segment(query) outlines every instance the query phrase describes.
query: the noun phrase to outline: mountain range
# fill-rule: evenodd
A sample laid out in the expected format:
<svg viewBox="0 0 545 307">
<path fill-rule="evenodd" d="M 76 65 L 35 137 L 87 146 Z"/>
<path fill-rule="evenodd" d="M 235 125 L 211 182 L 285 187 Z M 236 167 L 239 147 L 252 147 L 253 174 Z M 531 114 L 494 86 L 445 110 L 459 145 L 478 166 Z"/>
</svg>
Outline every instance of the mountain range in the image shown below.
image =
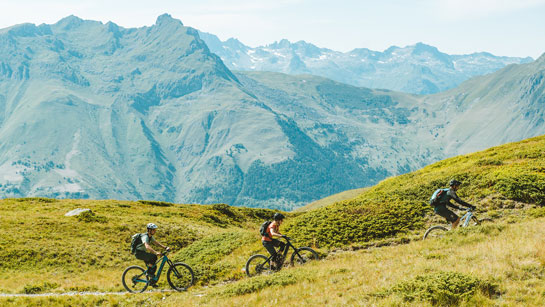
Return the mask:
<svg viewBox="0 0 545 307">
<path fill-rule="evenodd" d="M 222 203 L 289 210 L 316 199 L 345 190 L 372 185 L 389 176 L 408 172 L 443 158 L 545 133 L 544 117 L 545 91 L 545 56 L 526 64 L 508 66 L 494 73 L 466 81 L 456 88 L 433 95 L 418 95 L 353 86 L 314 75 L 290 75 L 272 72 L 231 71 L 201 38 L 196 30 L 165 14 L 151 27 L 124 28 L 110 22 L 105 24 L 70 16 L 50 25 L 23 24 L 0 30 L 0 197 L 44 196 L 62 198 L 154 199 L 160 201 L 187 203 Z"/>
<path fill-rule="evenodd" d="M 525 58 L 498 56 L 483 52 L 461 55 L 451 55 L 441 52 L 435 47 L 420 43 L 404 47 L 393 46 L 382 52 L 359 48 L 345 53 L 318 47 L 303 40 L 293 43 L 285 39 L 263 46 L 252 48 L 233 38 L 223 41 L 213 34 L 199 31 L 199 36 L 204 40 L 212 52 L 220 56 L 228 69 L 247 71 L 268 71 L 292 74 L 312 74 L 355 86 L 387 89 L 417 94 L 432 94 L 456 87 L 464 81 L 473 77 L 494 72 L 508 65 L 528 63 L 534 60 L 530 57 Z"/>
</svg>

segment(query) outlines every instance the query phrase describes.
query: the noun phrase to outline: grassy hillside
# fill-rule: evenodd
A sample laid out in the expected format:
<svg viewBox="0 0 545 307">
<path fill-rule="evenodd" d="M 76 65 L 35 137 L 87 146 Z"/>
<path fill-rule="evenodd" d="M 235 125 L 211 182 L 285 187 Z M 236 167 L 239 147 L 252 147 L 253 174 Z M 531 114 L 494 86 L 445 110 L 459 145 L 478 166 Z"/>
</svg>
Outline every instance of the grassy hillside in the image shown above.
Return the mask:
<svg viewBox="0 0 545 307">
<path fill-rule="evenodd" d="M 32 293 L 82 291 L 123 291 L 120 279 L 123 269 L 132 264 L 140 264 L 127 251 L 130 235 L 143 230 L 145 224 L 152 221 L 161 226 L 156 239 L 176 249 L 173 259 L 189 263 L 194 269 L 199 282 L 186 293 L 151 293 L 130 296 L 18 298 L 1 298 L 0 303 L 43 305 L 103 305 L 122 306 L 162 304 L 176 306 L 183 304 L 204 305 L 262 305 L 274 301 L 290 305 L 312 304 L 353 305 L 438 305 L 468 303 L 472 305 L 544 305 L 545 250 L 544 246 L 545 202 L 545 135 L 476 153 L 445 160 L 412 173 L 385 180 L 354 198 L 304 212 L 290 214 L 282 229 L 295 239 L 297 245 L 313 245 L 330 251 L 326 259 L 305 267 L 287 269 L 272 275 L 246 278 L 242 269 L 248 257 L 263 250 L 257 232 L 258 225 L 273 214 L 272 210 L 240 208 L 219 204 L 210 206 L 174 204 L 150 201 L 131 202 L 125 201 L 58 200 L 41 198 L 5 199 L 0 201 L 2 235 L 0 241 L 0 293 Z M 494 224 L 456 230 L 440 240 L 416 241 L 431 223 L 442 222 L 425 203 L 436 188 L 444 186 L 453 177 L 465 182 L 458 194 L 478 207 L 478 216 L 494 217 Z M 94 214 L 66 218 L 65 213 L 76 208 L 91 208 Z M 163 277 L 160 287 L 169 289 Z M 368 247 L 390 245 L 380 248 Z"/>
<path fill-rule="evenodd" d="M 540 206 L 545 204 L 545 135 L 515 143 L 508 144 L 472 154 L 454 157 L 431 165 L 417 171 L 404 175 L 386 179 L 355 198 L 339 202 L 332 205 L 307 212 L 289 221 L 285 227 L 290 235 L 297 239 L 300 244 L 333 247 L 362 244 L 367 242 L 397 237 L 408 236 L 425 228 L 433 215 L 432 208 L 425 204 L 435 189 L 447 186 L 449 179 L 456 178 L 464 183 L 458 193 L 461 198 L 476 205 L 480 215 L 501 216 L 506 210 L 530 206 Z"/>
<path fill-rule="evenodd" d="M 354 189 L 341 192 L 321 199 L 317 200 L 297 209 L 293 210 L 295 212 L 301 212 L 308 211 L 327 206 L 343 200 L 350 199 L 354 198 L 362 193 L 368 189 L 366 188 L 360 188 L 358 189 Z"/>
<path fill-rule="evenodd" d="M 207 206 L 201 205 L 183 205 L 149 201 L 134 202 L 109 200 L 98 201 L 86 200 L 58 200 L 42 198 L 6 199 L 0 201 L 1 218 L 0 255 L 0 293 L 26 293 L 84 291 L 122 291 L 121 274 L 126 267 L 132 264 L 143 264 L 127 251 L 131 235 L 138 232 L 145 232 L 145 225 L 151 221 L 159 225 L 157 240 L 173 248 L 172 258 L 191 264 L 201 285 L 241 278 L 244 274 L 241 269 L 247 258 L 261 248 L 257 229 L 263 220 L 270 219 L 274 211 L 265 209 L 254 209 L 231 207 L 221 204 Z M 69 211 L 76 208 L 90 208 L 94 213 L 75 217 L 63 216 Z M 167 284 L 163 275 L 162 283 Z"/>
<path fill-rule="evenodd" d="M 511 211 L 511 215 L 492 224 L 462 229 L 448 233 L 446 237 L 439 239 L 413 242 L 409 244 L 351 251 L 332 253 L 325 259 L 306 266 L 286 269 L 272 275 L 261 276 L 210 287 L 195 287 L 184 293 L 148 293 L 136 295 L 12 298 L 0 298 L 0 305 L 71 306 L 75 305 L 100 306 L 226 306 L 261 306 L 273 303 L 288 306 L 458 306 L 544 306 L 545 299 L 545 209 Z"/>
</svg>

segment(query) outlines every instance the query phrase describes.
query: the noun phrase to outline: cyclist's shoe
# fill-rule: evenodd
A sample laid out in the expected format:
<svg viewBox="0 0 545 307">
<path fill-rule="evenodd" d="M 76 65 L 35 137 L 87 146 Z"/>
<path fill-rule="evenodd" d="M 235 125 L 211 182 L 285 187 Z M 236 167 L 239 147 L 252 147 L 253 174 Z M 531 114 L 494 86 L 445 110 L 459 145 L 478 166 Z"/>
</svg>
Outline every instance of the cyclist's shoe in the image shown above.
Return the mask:
<svg viewBox="0 0 545 307">
<path fill-rule="evenodd" d="M 158 287 L 157 282 L 156 280 L 150 280 L 149 285 L 154 288 L 157 288 Z"/>
</svg>

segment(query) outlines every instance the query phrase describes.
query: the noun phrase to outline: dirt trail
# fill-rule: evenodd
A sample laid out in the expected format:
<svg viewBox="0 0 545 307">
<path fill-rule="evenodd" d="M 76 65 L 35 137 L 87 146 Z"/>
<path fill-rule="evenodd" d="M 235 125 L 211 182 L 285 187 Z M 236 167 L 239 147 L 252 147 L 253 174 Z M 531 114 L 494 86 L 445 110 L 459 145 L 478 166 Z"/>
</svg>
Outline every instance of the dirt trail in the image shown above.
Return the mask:
<svg viewBox="0 0 545 307">
<path fill-rule="evenodd" d="M 16 294 L 0 293 L 0 297 L 39 297 L 44 296 L 42 297 L 57 296 L 64 296 L 87 295 L 94 295 L 98 296 L 105 295 L 121 295 L 132 294 L 125 291 L 123 292 L 92 292 L 76 292 L 54 293 L 50 293 L 28 294 Z M 167 289 L 163 290 L 148 290 L 143 293 L 148 293 L 171 292 L 175 292 L 174 290 Z"/>
</svg>

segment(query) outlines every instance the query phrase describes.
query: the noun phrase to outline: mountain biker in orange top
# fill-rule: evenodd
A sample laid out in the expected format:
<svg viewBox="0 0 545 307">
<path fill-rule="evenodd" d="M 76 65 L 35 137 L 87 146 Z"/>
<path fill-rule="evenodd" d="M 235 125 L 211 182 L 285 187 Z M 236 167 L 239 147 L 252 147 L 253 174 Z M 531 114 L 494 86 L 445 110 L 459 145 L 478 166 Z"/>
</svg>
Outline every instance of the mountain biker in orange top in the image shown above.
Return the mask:
<svg viewBox="0 0 545 307">
<path fill-rule="evenodd" d="M 143 260 L 148 268 L 148 275 L 151 280 L 154 276 L 156 268 L 155 264 L 157 260 L 161 253 L 154 250 L 150 245 L 153 244 L 160 247 L 164 249 L 168 249 L 168 247 L 158 242 L 153 236 L 156 233 L 158 226 L 150 222 L 147 226 L 147 233 L 141 236 L 141 244 L 137 245 L 136 250 L 135 257 L 140 260 Z M 153 286 L 155 286 L 153 282 L 149 283 Z"/>
<path fill-rule="evenodd" d="M 457 196 L 456 192 L 461 184 L 461 182 L 454 179 L 449 182 L 450 189 L 440 197 L 434 209 L 435 213 L 445 218 L 448 222 L 452 223 L 452 229 L 455 229 L 458 225 L 461 219 L 456 214 L 447 208 L 447 206 L 460 210 L 464 210 L 463 209 L 451 203 L 450 200 L 452 199 L 461 205 L 468 207 L 474 210 L 476 207 L 462 200 Z"/>
<path fill-rule="evenodd" d="M 274 221 L 267 226 L 267 236 L 262 236 L 262 243 L 266 250 L 271 254 L 272 258 L 271 268 L 275 269 L 281 267 L 282 263 L 278 259 L 282 252 L 286 244 L 272 237 L 284 237 L 279 231 L 279 227 L 282 223 L 285 217 L 282 213 L 275 213 L 273 217 Z M 274 247 L 280 247 L 278 253 Z"/>
</svg>

